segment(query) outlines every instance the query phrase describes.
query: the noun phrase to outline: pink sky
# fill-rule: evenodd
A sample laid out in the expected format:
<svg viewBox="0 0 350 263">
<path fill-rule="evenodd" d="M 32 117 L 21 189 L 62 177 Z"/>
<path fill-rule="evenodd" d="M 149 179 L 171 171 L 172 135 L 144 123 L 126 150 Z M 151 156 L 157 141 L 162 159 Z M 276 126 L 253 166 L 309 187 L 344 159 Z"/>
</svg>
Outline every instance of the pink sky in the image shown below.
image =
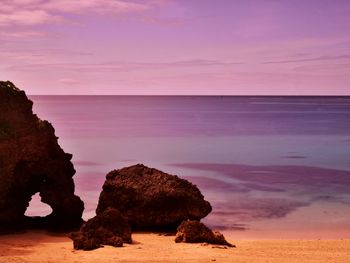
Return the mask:
<svg viewBox="0 0 350 263">
<path fill-rule="evenodd" d="M 350 1 L 346 0 L 270 0 L 124 0 L 2 0 L 0 8 L 0 79 L 12 81 L 29 94 L 162 94 L 269 95 L 273 94 L 312 95 L 350 95 Z"/>
</svg>

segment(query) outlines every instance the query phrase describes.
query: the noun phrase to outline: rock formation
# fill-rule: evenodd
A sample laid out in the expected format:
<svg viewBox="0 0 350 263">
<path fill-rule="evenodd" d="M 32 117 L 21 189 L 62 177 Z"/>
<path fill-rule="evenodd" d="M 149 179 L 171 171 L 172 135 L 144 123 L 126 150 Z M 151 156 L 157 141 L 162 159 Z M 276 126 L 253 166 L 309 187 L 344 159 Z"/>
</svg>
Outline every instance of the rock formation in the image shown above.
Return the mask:
<svg viewBox="0 0 350 263">
<path fill-rule="evenodd" d="M 190 219 L 195 220 L 199 220 L 211 212 L 211 206 L 209 202 L 205 201 L 203 196 L 197 187 L 186 180 L 180 178 L 160 171 L 153 168 L 149 168 L 141 164 L 113 171 L 107 174 L 100 197 L 96 213 L 100 214 L 109 207 L 117 208 L 127 219 L 133 229 L 151 229 L 155 230 L 168 229 L 175 229 L 184 220 Z"/>
<path fill-rule="evenodd" d="M 32 111 L 32 102 L 26 97 L 25 92 L 16 88 L 10 81 L 0 83 L 0 231 L 29 227 L 50 228 L 56 230 L 64 230 L 79 226 L 82 222 L 81 217 L 84 207 L 83 202 L 74 193 L 74 183 L 72 178 L 75 172 L 71 159 L 72 155 L 65 153 L 58 144 L 54 129 L 49 122 L 40 120 Z M 49 205 L 53 210 L 51 214 L 43 218 L 33 218 L 29 220 L 24 215 L 32 196 L 39 191 L 42 201 Z"/>
<path fill-rule="evenodd" d="M 118 210 L 112 208 L 108 208 L 103 212 L 83 224 L 79 232 L 73 232 L 70 236 L 73 241 L 73 245 L 75 249 L 92 250 L 100 247 L 103 245 L 109 245 L 117 247 L 121 247 L 123 244 L 123 242 L 128 243 L 132 243 L 131 234 L 131 229 L 127 221 L 121 214 Z"/>
<path fill-rule="evenodd" d="M 233 245 L 227 242 L 224 237 L 220 232 L 213 231 L 211 230 L 201 222 L 194 220 L 186 220 L 181 223 L 177 230 L 175 241 L 177 243 L 183 242 L 186 243 L 207 243 L 212 244 L 223 245 L 233 247 Z"/>
</svg>

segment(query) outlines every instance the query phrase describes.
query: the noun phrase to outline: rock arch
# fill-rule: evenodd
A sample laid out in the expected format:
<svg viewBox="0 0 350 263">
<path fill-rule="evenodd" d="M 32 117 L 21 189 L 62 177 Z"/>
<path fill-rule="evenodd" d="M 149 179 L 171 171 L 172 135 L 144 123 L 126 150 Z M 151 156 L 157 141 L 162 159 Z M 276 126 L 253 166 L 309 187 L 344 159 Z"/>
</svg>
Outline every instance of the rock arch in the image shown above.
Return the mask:
<svg viewBox="0 0 350 263">
<path fill-rule="evenodd" d="M 74 195 L 74 185 L 73 176 L 75 172 L 71 159 L 72 155 L 64 152 L 58 144 L 54 129 L 49 122 L 40 120 L 32 111 L 32 103 L 26 96 L 24 92 L 16 88 L 12 83 L 8 82 L 0 82 L 0 231 L 28 227 L 48 228 L 58 230 L 70 229 L 79 226 L 82 221 L 81 217 L 84 207 L 83 203 L 78 196 Z M 28 218 L 24 214 L 31 198 L 36 192 L 39 192 L 43 202 L 49 205 L 53 210 L 51 214 L 43 218 Z"/>
</svg>

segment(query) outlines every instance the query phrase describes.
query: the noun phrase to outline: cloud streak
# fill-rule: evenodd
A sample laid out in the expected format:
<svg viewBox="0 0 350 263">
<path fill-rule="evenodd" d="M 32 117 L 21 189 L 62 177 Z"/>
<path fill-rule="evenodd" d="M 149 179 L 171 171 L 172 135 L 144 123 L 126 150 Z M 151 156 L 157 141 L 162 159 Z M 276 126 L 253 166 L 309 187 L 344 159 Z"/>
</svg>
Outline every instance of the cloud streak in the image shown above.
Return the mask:
<svg viewBox="0 0 350 263">
<path fill-rule="evenodd" d="M 305 62 L 322 61 L 337 60 L 350 59 L 350 55 L 346 54 L 345 55 L 329 56 L 323 56 L 311 58 L 297 59 L 287 60 L 271 61 L 263 62 L 263 64 L 283 64 L 296 63 Z"/>
<path fill-rule="evenodd" d="M 69 0 L 6 0 L 1 3 L 0 14 L 0 26 L 5 27 L 16 25 L 27 26 L 32 26 L 46 24 L 66 22 L 67 20 L 66 14 L 76 14 L 81 15 L 85 14 L 108 15 L 118 15 L 144 12 L 149 10 L 162 1 L 146 1 L 143 3 L 139 3 L 131 1 L 121 0 L 85 0 L 83 1 Z"/>
<path fill-rule="evenodd" d="M 0 13 L 0 26 L 7 26 L 18 25 L 29 26 L 47 23 L 48 22 L 57 22 L 61 20 L 61 18 L 44 10 L 21 10 L 17 11 L 13 11 L 12 13 Z"/>
<path fill-rule="evenodd" d="M 204 67 L 221 66 L 227 66 L 244 64 L 241 62 L 233 63 L 228 63 L 216 60 L 194 59 L 196 60 L 189 60 L 169 62 L 124 62 L 120 61 L 99 63 L 64 63 L 42 64 L 27 64 L 8 67 L 7 69 L 13 71 L 35 71 L 42 70 L 71 71 L 90 71 L 94 72 L 109 71 L 119 71 L 124 72 L 140 70 L 160 70 L 176 68 Z"/>
</svg>

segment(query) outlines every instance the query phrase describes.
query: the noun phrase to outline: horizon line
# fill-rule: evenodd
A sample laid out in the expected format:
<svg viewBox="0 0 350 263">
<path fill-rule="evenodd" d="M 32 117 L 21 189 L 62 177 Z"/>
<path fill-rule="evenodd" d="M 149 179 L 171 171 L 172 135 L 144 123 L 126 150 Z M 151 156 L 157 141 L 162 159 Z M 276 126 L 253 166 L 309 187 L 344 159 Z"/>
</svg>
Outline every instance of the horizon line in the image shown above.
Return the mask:
<svg viewBox="0 0 350 263">
<path fill-rule="evenodd" d="M 229 94 L 222 95 L 214 94 L 25 94 L 28 96 L 118 96 L 139 97 L 156 97 L 154 96 L 163 97 L 350 97 L 350 94 L 346 95 L 333 95 L 335 94 L 329 95 L 330 94 L 324 95 L 320 94 L 316 95 L 311 94 L 295 95 L 287 95 L 289 94 L 281 95 L 277 94 L 265 95 L 251 95 Z"/>
</svg>

